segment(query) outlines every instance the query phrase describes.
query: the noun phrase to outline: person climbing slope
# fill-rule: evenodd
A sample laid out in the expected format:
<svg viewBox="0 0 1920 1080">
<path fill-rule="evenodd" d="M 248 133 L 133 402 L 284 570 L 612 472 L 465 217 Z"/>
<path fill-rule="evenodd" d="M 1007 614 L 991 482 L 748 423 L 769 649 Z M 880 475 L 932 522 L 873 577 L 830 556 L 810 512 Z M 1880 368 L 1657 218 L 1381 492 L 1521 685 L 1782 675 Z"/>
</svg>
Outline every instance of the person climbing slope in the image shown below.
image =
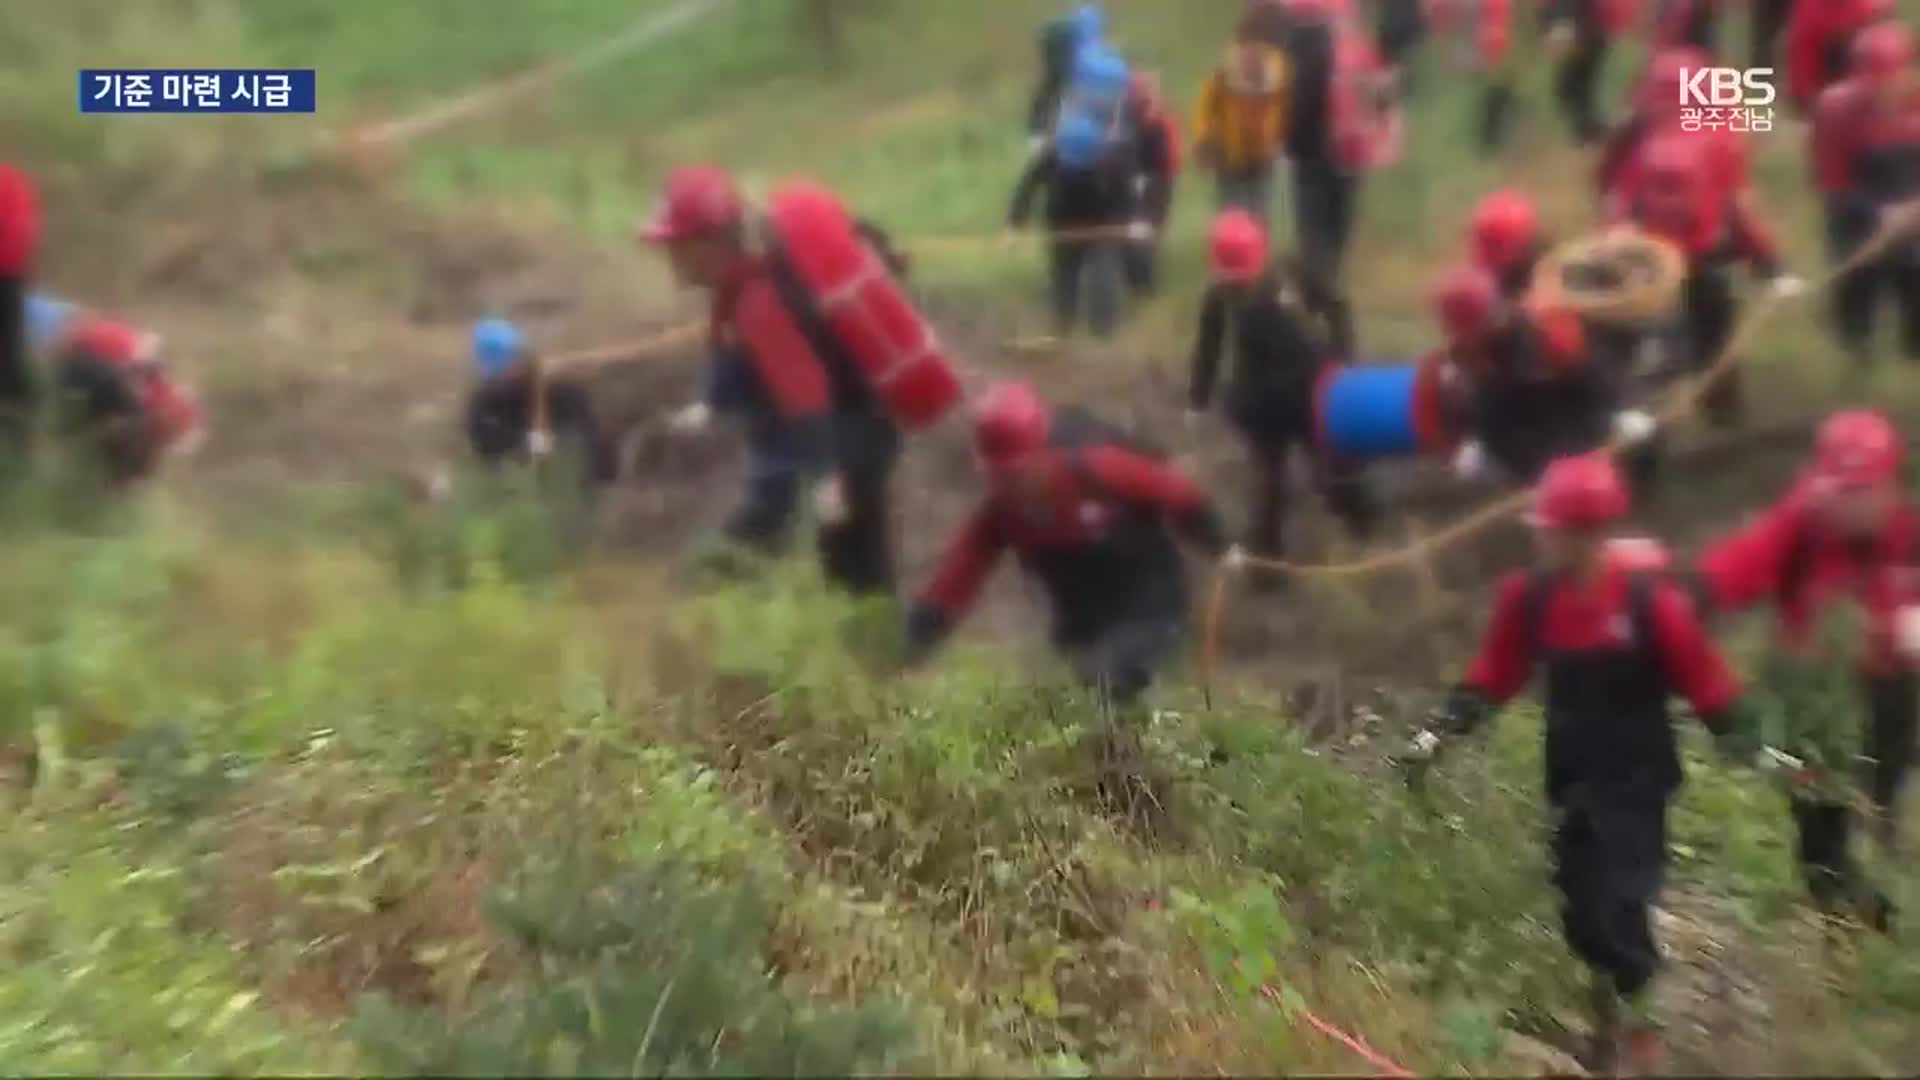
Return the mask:
<svg viewBox="0 0 1920 1080">
<path fill-rule="evenodd" d="M 1274 181 L 1286 150 L 1288 115 L 1288 68 L 1282 52 L 1257 41 L 1236 41 L 1221 64 L 1207 77 L 1200 94 L 1194 119 L 1195 157 L 1215 174 L 1220 209 L 1244 209 L 1266 229 L 1270 222 Z"/>
<path fill-rule="evenodd" d="M 1713 608 L 1732 611 L 1770 603 L 1776 611 L 1778 648 L 1792 652 L 1804 649 L 1826 611 L 1851 605 L 1866 616 L 1860 675 L 1866 711 L 1864 749 L 1876 834 L 1890 852 L 1897 847 L 1900 803 L 1913 758 L 1920 693 L 1920 514 L 1902 495 L 1903 442 L 1886 416 L 1867 410 L 1847 410 L 1826 419 L 1817 435 L 1810 467 L 1781 500 L 1746 525 L 1710 543 L 1699 560 L 1698 573 Z M 1882 931 L 1889 926 L 1892 902 L 1868 881 L 1850 851 L 1853 810 L 1829 795 L 1794 795 L 1792 809 L 1799 835 L 1799 860 L 1811 894 L 1824 909 L 1855 915 Z"/>
<path fill-rule="evenodd" d="M 1176 535 L 1216 557 L 1229 549 L 1220 519 L 1205 491 L 1187 475 L 1083 410 L 1050 408 L 1025 382 L 1000 382 L 979 400 L 974 427 L 974 448 L 988 487 L 985 496 L 948 544 L 931 579 L 910 611 L 906 627 L 909 661 L 918 662 L 940 645 L 969 611 L 1001 555 L 1010 549 L 1046 590 L 1053 612 L 1052 638 L 1084 682 L 1116 709 L 1131 705 L 1150 685 L 1155 669 L 1175 651 L 1188 617 L 1188 589 Z"/>
<path fill-rule="evenodd" d="M 28 350 L 27 302 L 31 276 L 40 241 L 41 225 L 37 192 L 27 175 L 15 167 L 0 161 L 0 449 L 23 455 L 29 447 L 35 400 Z"/>
<path fill-rule="evenodd" d="M 465 410 L 465 428 L 469 446 L 480 461 L 490 466 L 541 459 L 561 452 L 579 469 L 584 487 L 590 492 L 615 481 L 618 471 L 615 448 L 600 427 L 584 385 L 545 370 L 514 323 L 491 317 L 474 325 L 472 336 L 473 383 Z"/>
<path fill-rule="evenodd" d="M 1315 392 L 1328 372 L 1344 359 L 1303 305 L 1300 294 L 1306 283 L 1276 271 L 1269 262 L 1266 236 L 1251 215 L 1235 209 L 1217 217 L 1211 236 L 1212 283 L 1205 295 L 1194 349 L 1189 402 L 1190 417 L 1197 417 L 1210 406 L 1218 379 L 1221 351 L 1230 345 L 1234 357 L 1226 397 L 1227 415 L 1248 446 L 1254 465 L 1254 494 L 1246 546 L 1250 554 L 1267 559 L 1283 559 L 1291 458 L 1297 449 L 1308 457 L 1316 483 L 1330 507 L 1357 540 L 1370 537 L 1380 514 L 1360 463 L 1338 460 L 1321 450 L 1316 437 Z"/>
<path fill-rule="evenodd" d="M 1132 140 L 1119 138 L 1090 115 L 1075 112 L 1065 115 L 1047 148 L 1033 159 L 1016 187 L 1008 219 L 1010 229 L 1022 229 L 1031 217 L 1033 202 L 1044 189 L 1051 298 L 1056 332 L 1065 337 L 1078 326 L 1084 304 L 1087 326 L 1097 337 L 1109 337 L 1117 327 L 1121 310 L 1126 243 L 1151 237 L 1151 226 L 1139 218 L 1141 206 L 1136 194 Z"/>
<path fill-rule="evenodd" d="M 1476 730 L 1544 671 L 1546 796 L 1555 818 L 1552 848 L 1565 940 L 1593 976 L 1594 1029 L 1587 1067 L 1602 1074 L 1612 1069 L 1624 1049 L 1629 1064 L 1642 1075 L 1660 1063 L 1660 1034 L 1651 1011 L 1651 985 L 1661 960 L 1650 917 L 1667 863 L 1667 811 L 1684 778 L 1667 699 L 1681 694 L 1735 760 L 1752 762 L 1761 751 L 1755 726 L 1738 703 L 1738 685 L 1707 633 L 1687 591 L 1670 578 L 1628 568 L 1609 556 L 1608 535 L 1631 508 L 1625 480 L 1604 453 L 1555 460 L 1535 488 L 1532 516 L 1540 554 L 1538 569 L 1513 573 L 1502 582 L 1478 655 L 1435 716 L 1401 756 L 1413 779 L 1421 775 L 1451 742 Z"/>
</svg>

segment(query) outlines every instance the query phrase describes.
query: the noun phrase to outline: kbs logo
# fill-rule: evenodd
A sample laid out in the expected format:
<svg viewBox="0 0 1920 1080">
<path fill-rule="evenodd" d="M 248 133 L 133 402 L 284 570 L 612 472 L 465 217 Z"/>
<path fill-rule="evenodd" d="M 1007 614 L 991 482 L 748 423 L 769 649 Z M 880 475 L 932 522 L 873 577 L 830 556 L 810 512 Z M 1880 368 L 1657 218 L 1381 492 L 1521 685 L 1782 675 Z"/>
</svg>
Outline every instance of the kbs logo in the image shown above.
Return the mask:
<svg viewBox="0 0 1920 1080">
<path fill-rule="evenodd" d="M 1690 68 L 1681 71 L 1680 99 L 1682 126 L 1684 131 L 1719 130 L 1768 132 L 1773 128 L 1773 103 L 1777 94 L 1772 82 L 1773 68 Z"/>
</svg>

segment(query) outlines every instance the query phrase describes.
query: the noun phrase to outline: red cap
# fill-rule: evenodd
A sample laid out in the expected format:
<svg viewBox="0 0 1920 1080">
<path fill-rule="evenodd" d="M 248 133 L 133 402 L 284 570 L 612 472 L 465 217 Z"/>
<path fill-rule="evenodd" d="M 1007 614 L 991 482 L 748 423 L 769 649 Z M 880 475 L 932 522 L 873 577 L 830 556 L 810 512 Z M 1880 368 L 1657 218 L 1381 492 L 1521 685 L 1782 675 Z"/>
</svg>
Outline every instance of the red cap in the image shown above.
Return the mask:
<svg viewBox="0 0 1920 1080">
<path fill-rule="evenodd" d="M 1603 526 L 1624 516 L 1631 505 L 1624 480 L 1611 457 L 1603 452 L 1592 453 L 1557 459 L 1546 468 L 1536 487 L 1530 520 L 1539 527 L 1551 529 L 1588 528 Z"/>
<path fill-rule="evenodd" d="M 744 203 L 730 175 L 725 170 L 710 166 L 686 166 L 674 170 L 668 177 L 663 194 L 652 217 L 641 231 L 641 239 L 655 243 L 670 243 L 691 238 L 708 232 L 737 226 L 744 217 Z"/>
<path fill-rule="evenodd" d="M 1483 198 L 1475 209 L 1470 222 L 1470 237 L 1476 259 L 1482 267 L 1497 271 L 1514 267 L 1525 258 L 1538 239 L 1538 219 L 1534 203 L 1518 190 L 1508 189 L 1495 192 Z"/>
<path fill-rule="evenodd" d="M 1003 465 L 1045 447 L 1050 426 L 1049 410 L 1029 383 L 1003 380 L 989 388 L 979 403 L 975 426 L 975 442 L 978 453 L 991 466 Z"/>
<path fill-rule="evenodd" d="M 1660 51 L 1651 58 L 1639 88 L 1636 100 L 1637 107 L 1644 112 L 1658 113 L 1675 111 L 1682 107 L 1682 90 L 1687 71 L 1714 66 L 1712 60 L 1705 52 L 1689 47 L 1677 47 Z"/>
<path fill-rule="evenodd" d="M 1249 212 L 1240 209 L 1226 210 L 1217 216 L 1212 228 L 1210 247 L 1210 264 L 1213 275 L 1220 280 L 1236 283 L 1244 283 L 1257 279 L 1266 267 L 1268 256 L 1266 231 Z"/>
<path fill-rule="evenodd" d="M 34 185 L 25 173 L 10 165 L 0 163 L 0 276 L 24 277 L 36 256 L 41 233 L 40 208 Z"/>
<path fill-rule="evenodd" d="M 1491 275 L 1477 266 L 1459 266 L 1449 271 L 1434 294 L 1435 309 L 1449 339 L 1458 341 L 1477 337 L 1491 321 L 1499 296 L 1497 283 Z"/>
<path fill-rule="evenodd" d="M 1913 41 L 1910 32 L 1898 22 L 1889 21 L 1875 24 L 1861 31 L 1852 45 L 1850 59 L 1852 72 L 1875 81 L 1888 79 L 1906 70 L 1911 64 L 1913 56 Z"/>
<path fill-rule="evenodd" d="M 1816 438 L 1814 470 L 1818 479 L 1832 486 L 1856 489 L 1896 482 L 1903 457 L 1903 447 L 1898 432 L 1884 415 L 1868 410 L 1850 410 L 1835 414 L 1823 424 Z"/>
</svg>

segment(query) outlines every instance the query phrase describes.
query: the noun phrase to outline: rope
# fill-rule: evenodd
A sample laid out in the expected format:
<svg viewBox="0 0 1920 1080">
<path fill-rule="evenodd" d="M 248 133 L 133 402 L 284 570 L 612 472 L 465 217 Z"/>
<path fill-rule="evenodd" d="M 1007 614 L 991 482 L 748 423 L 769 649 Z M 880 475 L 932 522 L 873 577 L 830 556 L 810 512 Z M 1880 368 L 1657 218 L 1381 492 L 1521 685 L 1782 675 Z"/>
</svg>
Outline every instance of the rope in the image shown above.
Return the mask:
<svg viewBox="0 0 1920 1080">
<path fill-rule="evenodd" d="M 1321 1034 L 1338 1042 L 1374 1067 L 1378 1075 L 1411 1080 L 1417 1075 L 1375 1049 L 1361 1039 L 1350 1034 L 1321 1018 L 1302 1003 L 1288 1004 L 1280 993 L 1271 984 L 1263 984 L 1260 989 L 1262 994 L 1291 1015 L 1297 1015 Z"/>
<path fill-rule="evenodd" d="M 1337 578 L 1370 575 L 1380 571 L 1406 565 L 1479 534 L 1529 504 L 1531 494 L 1523 490 L 1492 501 L 1447 526 L 1397 550 L 1346 563 L 1311 565 L 1248 556 L 1244 562 L 1245 567 L 1300 575 Z M 1661 425 L 1689 415 L 1707 391 L 1738 363 L 1740 350 L 1759 325 L 1789 298 L 1776 294 L 1768 296 L 1743 317 L 1711 365 L 1699 374 L 1680 383 L 1658 417 Z M 1812 296 L 1825 291 L 1838 278 L 1881 255 L 1891 245 L 1908 234 L 1917 223 L 1910 215 L 1894 212 L 1859 250 L 1808 284 L 1803 295 Z M 1210 684 L 1216 666 L 1219 632 L 1227 600 L 1227 581 L 1236 571 L 1222 562 L 1215 570 L 1203 616 L 1200 670 L 1203 685 Z M 1611 454 L 1632 445 L 1632 440 L 1616 437 L 1602 448 Z"/>
</svg>

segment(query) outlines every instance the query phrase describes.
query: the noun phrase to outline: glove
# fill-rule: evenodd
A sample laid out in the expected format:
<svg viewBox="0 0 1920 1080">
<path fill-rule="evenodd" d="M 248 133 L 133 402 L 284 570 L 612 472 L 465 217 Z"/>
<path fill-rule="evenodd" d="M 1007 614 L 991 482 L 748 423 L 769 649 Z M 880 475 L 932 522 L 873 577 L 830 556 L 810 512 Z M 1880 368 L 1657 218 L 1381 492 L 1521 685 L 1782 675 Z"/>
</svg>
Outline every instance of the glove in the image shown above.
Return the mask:
<svg viewBox="0 0 1920 1080">
<path fill-rule="evenodd" d="M 711 422 L 711 408 L 705 402 L 697 402 L 681 409 L 672 415 L 669 421 L 669 428 L 679 434 L 694 434 L 704 431 Z"/>
<path fill-rule="evenodd" d="M 1155 232 L 1153 225 L 1146 221 L 1133 221 L 1126 226 L 1125 235 L 1128 240 L 1137 243 L 1143 243 L 1151 240 Z"/>
<path fill-rule="evenodd" d="M 1547 30 L 1544 43 L 1546 53 L 1549 57 L 1557 60 L 1563 57 L 1574 46 L 1575 30 L 1571 23 L 1563 20 L 1556 22 Z"/>
<path fill-rule="evenodd" d="M 1444 703 L 1434 711 L 1430 719 L 1430 726 L 1441 733 L 1452 735 L 1468 735 L 1482 725 L 1494 710 L 1494 706 L 1485 696 L 1474 690 L 1461 686 L 1453 689 Z"/>
<path fill-rule="evenodd" d="M 530 455 L 537 458 L 550 454 L 554 448 L 554 440 L 551 431 L 534 429 L 527 432 L 527 448 Z"/>
<path fill-rule="evenodd" d="M 1628 410 L 1615 414 L 1613 421 L 1613 432 L 1616 437 L 1630 444 L 1640 443 L 1653 434 L 1658 424 L 1653 417 L 1641 410 Z"/>
<path fill-rule="evenodd" d="M 1191 433 L 1197 430 L 1201 425 L 1204 419 L 1205 411 L 1201 409 L 1189 407 L 1184 411 L 1183 420 L 1186 430 Z"/>
<path fill-rule="evenodd" d="M 1446 740 L 1440 733 L 1429 727 L 1416 732 L 1408 744 L 1394 755 L 1392 764 L 1402 775 L 1409 788 L 1418 789 L 1423 785 L 1425 778 L 1446 747 Z"/>
<path fill-rule="evenodd" d="M 1769 290 L 1772 295 L 1779 298 L 1791 298 L 1799 296 L 1805 292 L 1807 287 L 1805 281 L 1796 275 L 1789 273 L 1779 273 L 1772 278 L 1769 284 Z"/>
<path fill-rule="evenodd" d="M 1048 143 L 1047 135 L 1040 133 L 1033 133 L 1027 139 L 1027 150 L 1030 156 L 1034 156 L 1044 151 Z"/>
<path fill-rule="evenodd" d="M 1482 445 L 1475 440 L 1461 446 L 1452 460 L 1451 467 L 1455 475 L 1462 480 L 1475 480 L 1484 476 L 1486 469 L 1486 457 Z"/>
<path fill-rule="evenodd" d="M 1902 607 L 1895 613 L 1894 632 L 1895 648 L 1908 660 L 1920 660 L 1920 604 L 1910 604 Z"/>
<path fill-rule="evenodd" d="M 835 475 L 822 482 L 816 489 L 814 500 L 815 511 L 822 523 L 834 526 L 843 524 L 848 516 L 848 507 L 844 492 L 844 486 L 839 476 Z"/>
<path fill-rule="evenodd" d="M 935 605 L 923 602 L 915 605 L 909 614 L 905 625 L 902 667 L 911 668 L 924 662 L 948 636 L 952 627 L 952 620 L 944 610 Z"/>
<path fill-rule="evenodd" d="M 1222 568 L 1229 573 L 1239 573 L 1245 570 L 1249 564 L 1249 555 L 1241 544 L 1233 544 L 1226 550 L 1221 559 Z"/>
</svg>

